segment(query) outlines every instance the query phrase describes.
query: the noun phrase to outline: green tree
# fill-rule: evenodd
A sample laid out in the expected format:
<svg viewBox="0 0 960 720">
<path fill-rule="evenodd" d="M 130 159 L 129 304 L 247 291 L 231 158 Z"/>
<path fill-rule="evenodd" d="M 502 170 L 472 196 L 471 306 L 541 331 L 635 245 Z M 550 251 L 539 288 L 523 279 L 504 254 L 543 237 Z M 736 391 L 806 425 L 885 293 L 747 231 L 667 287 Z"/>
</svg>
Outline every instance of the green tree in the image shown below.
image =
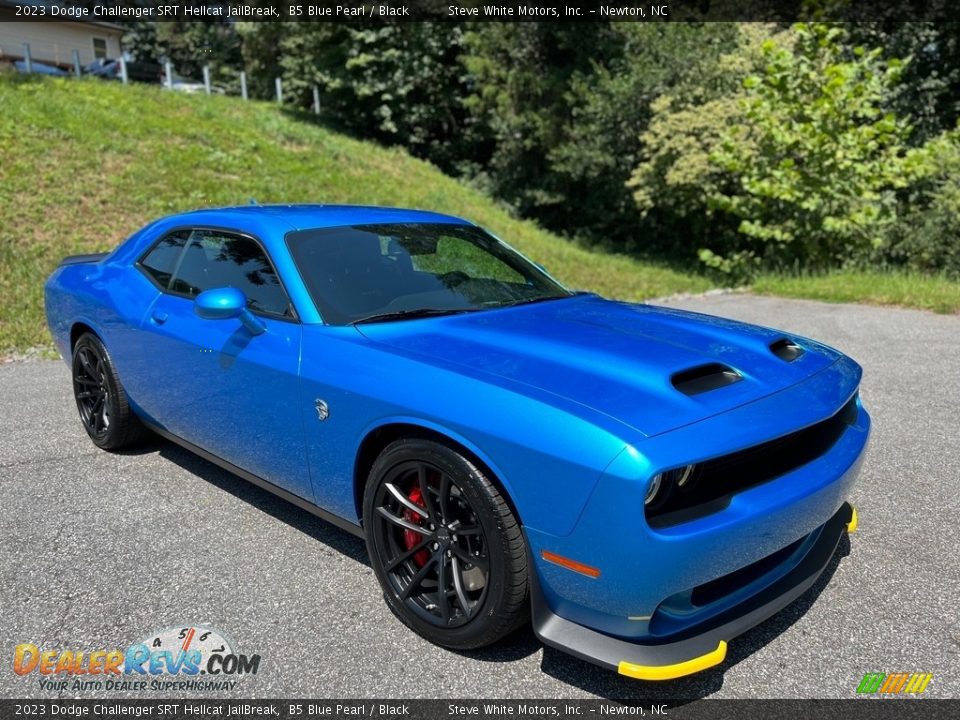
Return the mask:
<svg viewBox="0 0 960 720">
<path fill-rule="evenodd" d="M 462 48 L 462 29 L 457 25 L 438 23 L 405 23 L 366 25 L 335 23 L 292 23 L 280 43 L 283 75 L 286 92 L 293 103 L 303 107 L 311 106 L 313 85 L 320 89 L 322 117 L 325 121 L 359 136 L 405 146 L 415 154 L 429 159 L 448 171 L 453 169 L 457 158 L 466 154 L 460 145 L 465 141 L 469 119 L 462 101 L 467 93 L 466 74 L 459 58 Z"/>
<path fill-rule="evenodd" d="M 737 25 L 731 48 L 710 62 L 698 64 L 695 71 L 667 89 L 650 104 L 651 119 L 639 138 L 638 162 L 628 184 L 650 244 L 659 243 L 663 252 L 695 263 L 698 248 L 710 247 L 719 252 L 737 249 L 736 223 L 710 205 L 710 196 L 736 186 L 736 177 L 710 160 L 720 147 L 728 127 L 745 123 L 743 78 L 764 68 L 763 43 L 773 38 L 784 44 L 792 42 L 793 33 L 779 33 L 775 25 L 747 23 Z"/>
<path fill-rule="evenodd" d="M 275 79 L 282 76 L 281 57 L 281 47 L 284 39 L 294 24 L 286 22 L 238 22 L 235 27 L 241 42 L 241 51 L 243 62 L 243 67 L 246 72 L 249 97 L 262 99 L 272 99 L 275 95 Z"/>
<path fill-rule="evenodd" d="M 570 219 L 585 205 L 578 193 L 582 186 L 554 169 L 549 152 L 568 141 L 570 129 L 574 121 L 574 109 L 570 93 L 575 79 L 589 76 L 597 66 L 605 66 L 621 49 L 621 39 L 604 23 L 552 23 L 486 23 L 475 26 L 465 37 L 466 50 L 464 61 L 470 75 L 471 93 L 467 101 L 474 123 L 475 148 L 482 182 L 494 194 L 528 217 L 535 217 L 548 227 L 570 233 Z"/>
<path fill-rule="evenodd" d="M 135 60 L 139 62 L 159 64 L 163 58 L 164 52 L 158 39 L 157 22 L 135 21 L 121 23 L 126 29 L 122 39 L 123 48 L 131 54 Z"/>
<path fill-rule="evenodd" d="M 681 85 L 698 82 L 715 67 L 719 57 L 735 46 L 738 30 L 736 25 L 728 23 L 618 23 L 612 26 L 617 50 L 605 66 L 595 62 L 588 73 L 579 73 L 573 78 L 567 96 L 572 109 L 570 124 L 562 143 L 547 151 L 552 170 L 562 178 L 570 196 L 578 200 L 562 204 L 569 212 L 564 224 L 591 238 L 631 252 L 669 253 L 673 248 L 669 238 L 648 218 L 641 218 L 628 182 L 644 150 L 644 135 L 654 114 L 653 102 L 659 97 Z"/>
<path fill-rule="evenodd" d="M 815 267 L 835 266 L 882 243 L 883 230 L 896 220 L 897 194 L 926 169 L 924 152 L 906 149 L 911 130 L 907 120 L 886 109 L 900 81 L 904 64 L 896 59 L 882 59 L 880 49 L 856 48 L 848 58 L 843 45 L 844 30 L 821 24 L 798 25 L 796 45 L 792 48 L 768 39 L 762 46 L 764 70 L 745 79 L 744 121 L 729 128 L 710 162 L 738 179 L 735 187 L 713 193 L 710 199 L 715 207 L 738 218 L 742 241 L 735 251 L 721 254 L 706 246 L 699 257 L 710 266 L 723 271 L 743 273 L 758 264 L 780 267 L 801 263 Z"/>
<path fill-rule="evenodd" d="M 240 37 L 234 23 L 222 21 L 182 21 L 157 23 L 157 41 L 163 55 L 173 64 L 175 72 L 188 79 L 201 80 L 204 65 L 210 65 L 212 82 L 233 92 L 237 92 L 239 71 L 243 65 Z"/>
<path fill-rule="evenodd" d="M 932 139 L 923 146 L 923 156 L 927 164 L 927 171 L 903 198 L 901 216 L 886 232 L 883 244 L 870 259 L 883 265 L 909 268 L 926 272 L 942 272 L 955 279 L 960 279 L 960 129 L 955 129 Z"/>
<path fill-rule="evenodd" d="M 911 141 L 917 146 L 954 128 L 960 115 L 960 22 L 885 22 L 851 22 L 844 26 L 847 31 L 846 46 L 851 47 L 862 46 L 882 49 L 882 58 L 908 58 L 900 83 L 890 100 L 889 108 L 900 115 L 910 115 L 914 129 Z"/>
</svg>

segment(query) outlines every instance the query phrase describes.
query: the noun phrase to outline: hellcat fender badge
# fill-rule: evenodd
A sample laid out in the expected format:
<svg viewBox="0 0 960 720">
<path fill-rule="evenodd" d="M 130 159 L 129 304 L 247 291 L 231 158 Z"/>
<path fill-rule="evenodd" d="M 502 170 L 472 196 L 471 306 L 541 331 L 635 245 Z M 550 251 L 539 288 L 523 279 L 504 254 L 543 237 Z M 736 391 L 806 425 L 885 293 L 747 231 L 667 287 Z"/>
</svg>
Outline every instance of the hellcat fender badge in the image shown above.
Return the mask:
<svg viewBox="0 0 960 720">
<path fill-rule="evenodd" d="M 320 399 L 315 399 L 315 407 L 319 421 L 325 421 L 329 416 L 329 408 L 326 402 Z"/>
</svg>

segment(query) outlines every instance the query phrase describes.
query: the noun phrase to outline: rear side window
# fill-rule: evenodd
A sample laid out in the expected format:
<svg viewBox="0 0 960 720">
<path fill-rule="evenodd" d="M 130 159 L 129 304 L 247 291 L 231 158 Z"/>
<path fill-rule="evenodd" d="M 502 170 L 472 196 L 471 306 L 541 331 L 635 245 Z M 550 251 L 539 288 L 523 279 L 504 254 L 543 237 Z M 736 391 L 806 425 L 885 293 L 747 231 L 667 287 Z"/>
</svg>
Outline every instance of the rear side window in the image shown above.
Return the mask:
<svg viewBox="0 0 960 720">
<path fill-rule="evenodd" d="M 249 309 L 271 314 L 290 316 L 291 312 L 288 298 L 272 265 L 261 246 L 252 239 L 211 230 L 196 230 L 191 233 L 169 287 L 171 291 L 191 298 L 204 291 L 215 288 L 232 287 L 239 289 L 247 296 Z"/>
<path fill-rule="evenodd" d="M 166 236 L 141 260 L 140 265 L 144 272 L 151 277 L 162 288 L 167 289 L 181 252 L 189 235 L 189 231 L 183 231 Z"/>
</svg>

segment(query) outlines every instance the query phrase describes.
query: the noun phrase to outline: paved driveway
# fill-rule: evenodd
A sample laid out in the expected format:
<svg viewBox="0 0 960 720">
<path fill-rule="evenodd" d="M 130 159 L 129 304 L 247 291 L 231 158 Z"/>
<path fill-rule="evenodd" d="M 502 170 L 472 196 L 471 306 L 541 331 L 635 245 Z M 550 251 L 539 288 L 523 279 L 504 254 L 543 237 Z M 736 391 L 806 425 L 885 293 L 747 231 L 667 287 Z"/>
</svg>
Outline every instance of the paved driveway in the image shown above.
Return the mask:
<svg viewBox="0 0 960 720">
<path fill-rule="evenodd" d="M 541 646 L 528 629 L 496 648 L 464 655 L 443 650 L 424 642 L 395 621 L 383 603 L 361 541 L 161 440 L 134 453 L 114 455 L 95 450 L 77 421 L 63 363 L 30 361 L 0 367 L 0 697 L 57 696 L 40 688 L 36 676 L 17 677 L 10 666 L 17 643 L 86 650 L 123 647 L 163 627 L 201 622 L 229 633 L 238 651 L 263 656 L 259 674 L 242 679 L 231 697 L 662 697 L 850 697 L 864 672 L 922 671 L 936 674 L 927 695 L 960 697 L 960 481 L 960 319 L 913 311 L 726 295 L 671 301 L 667 304 L 779 327 L 823 340 L 854 356 L 866 368 L 862 394 L 875 422 L 871 449 L 853 499 L 860 511 L 861 529 L 842 547 L 825 578 L 790 608 L 732 643 L 722 668 L 656 686 L 626 680 Z M 64 696 L 96 696 L 67 690 Z"/>
</svg>

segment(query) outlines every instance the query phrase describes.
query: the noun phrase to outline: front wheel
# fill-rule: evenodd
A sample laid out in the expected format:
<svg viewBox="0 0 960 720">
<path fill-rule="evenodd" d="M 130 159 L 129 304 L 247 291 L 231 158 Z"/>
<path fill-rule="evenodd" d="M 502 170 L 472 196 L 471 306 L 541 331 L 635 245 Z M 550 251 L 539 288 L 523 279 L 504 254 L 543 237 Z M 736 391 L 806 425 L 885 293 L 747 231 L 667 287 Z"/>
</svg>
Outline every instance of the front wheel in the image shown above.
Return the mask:
<svg viewBox="0 0 960 720">
<path fill-rule="evenodd" d="M 424 439 L 403 439 L 390 444 L 375 462 L 365 487 L 363 516 L 369 555 L 389 607 L 406 625 L 431 642 L 456 649 L 472 649 L 491 644 L 517 628 L 526 619 L 527 567 L 525 547 L 520 527 L 501 493 L 475 464 L 444 444 Z"/>
<path fill-rule="evenodd" d="M 101 449 L 114 450 L 135 444 L 143 439 L 149 433 L 130 408 L 126 395 L 106 348 L 93 333 L 84 333 L 76 342 L 73 352 L 72 365 L 74 394 L 81 421 L 91 440 Z"/>
</svg>

